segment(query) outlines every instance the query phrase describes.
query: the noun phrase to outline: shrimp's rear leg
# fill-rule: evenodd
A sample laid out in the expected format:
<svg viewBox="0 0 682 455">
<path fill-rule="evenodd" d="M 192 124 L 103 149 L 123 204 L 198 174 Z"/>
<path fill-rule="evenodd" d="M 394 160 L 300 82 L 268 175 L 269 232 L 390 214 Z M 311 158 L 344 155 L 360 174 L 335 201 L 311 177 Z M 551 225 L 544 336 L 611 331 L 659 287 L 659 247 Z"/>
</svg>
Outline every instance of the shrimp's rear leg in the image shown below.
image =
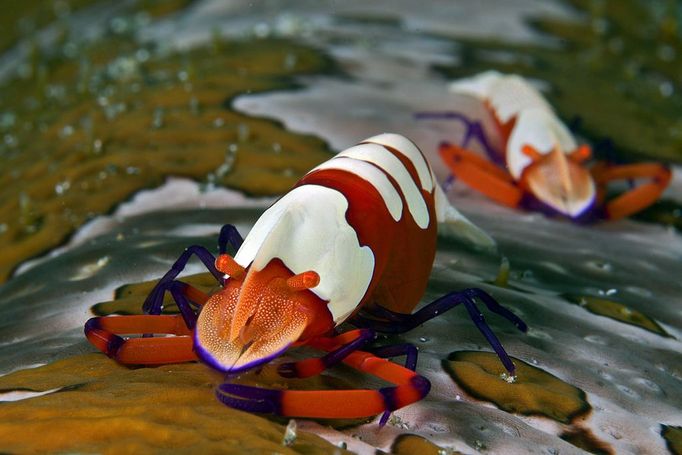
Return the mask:
<svg viewBox="0 0 682 455">
<path fill-rule="evenodd" d="M 472 320 L 487 340 L 500 359 L 510 376 L 514 376 L 515 368 L 513 363 L 497 337 L 487 324 L 482 314 L 476 306 L 475 299 L 480 299 L 488 309 L 510 321 L 521 331 L 527 331 L 527 325 L 509 310 L 503 307 L 491 296 L 481 289 L 471 288 L 460 291 L 449 293 L 427 305 L 412 315 L 404 315 L 396 316 L 393 321 L 388 322 L 380 315 L 390 310 L 383 309 L 375 314 L 370 310 L 356 317 L 350 322 L 359 327 L 368 327 L 378 332 L 391 333 L 401 333 L 406 332 L 421 324 L 461 304 L 465 306 Z"/>
</svg>

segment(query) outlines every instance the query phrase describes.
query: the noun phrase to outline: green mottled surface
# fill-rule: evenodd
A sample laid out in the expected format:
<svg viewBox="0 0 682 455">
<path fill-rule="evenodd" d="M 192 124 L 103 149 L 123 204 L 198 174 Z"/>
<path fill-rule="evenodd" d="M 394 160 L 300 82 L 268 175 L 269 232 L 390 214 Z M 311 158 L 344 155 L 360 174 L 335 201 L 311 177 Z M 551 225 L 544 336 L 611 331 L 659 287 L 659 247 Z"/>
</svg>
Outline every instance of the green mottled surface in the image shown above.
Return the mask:
<svg viewBox="0 0 682 455">
<path fill-rule="evenodd" d="M 611 139 L 615 144 L 615 159 L 661 159 L 667 161 L 682 161 L 682 97 L 678 95 L 682 89 L 682 51 L 676 2 L 667 2 L 660 8 L 635 0 L 565 0 L 584 20 L 575 21 L 566 19 L 536 18 L 530 24 L 545 35 L 544 42 L 536 44 L 509 44 L 502 40 L 460 39 L 462 61 L 456 66 L 439 66 L 440 71 L 449 78 L 458 78 L 493 69 L 549 82 L 548 99 L 565 121 L 580 120 L 578 130 L 596 141 Z M 606 153 L 604 149 L 596 152 Z"/>
<path fill-rule="evenodd" d="M 18 263 L 60 244 L 84 222 L 111 209 L 142 188 L 159 185 L 168 176 L 186 176 L 205 182 L 207 186 L 223 185 L 259 195 L 283 193 L 309 169 L 329 157 L 326 143 L 314 137 L 289 132 L 273 121 L 248 117 L 230 110 L 230 100 L 241 93 L 294 88 L 293 75 L 329 71 L 332 63 L 319 52 L 285 40 L 225 41 L 216 37 L 212 44 L 186 53 L 169 53 L 137 45 L 129 35 L 111 32 L 105 41 L 84 45 L 75 58 L 63 56 L 59 47 L 52 54 L 34 49 L 29 74 L 9 80 L 1 87 L 4 141 L 0 145 L 0 249 L 0 281 L 4 281 Z"/>
</svg>

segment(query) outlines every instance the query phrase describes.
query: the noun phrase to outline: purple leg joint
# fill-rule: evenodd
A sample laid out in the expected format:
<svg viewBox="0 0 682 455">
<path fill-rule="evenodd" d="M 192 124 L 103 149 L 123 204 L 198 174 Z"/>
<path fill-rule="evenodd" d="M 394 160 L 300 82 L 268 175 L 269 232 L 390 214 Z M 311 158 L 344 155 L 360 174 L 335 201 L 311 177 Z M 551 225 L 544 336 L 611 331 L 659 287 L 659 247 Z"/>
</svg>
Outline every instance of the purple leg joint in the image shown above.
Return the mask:
<svg viewBox="0 0 682 455">
<path fill-rule="evenodd" d="M 369 329 L 362 329 L 358 338 L 329 353 L 322 357 L 320 359 L 325 369 L 339 363 L 349 355 L 375 339 L 376 335 L 374 331 Z M 283 377 L 288 378 L 300 378 L 304 377 L 298 372 L 296 362 L 288 362 L 281 364 L 278 368 L 278 374 Z"/>
<path fill-rule="evenodd" d="M 207 269 L 216 279 L 222 286 L 223 282 L 223 274 L 218 271 L 215 267 L 215 258 L 212 253 L 202 246 L 195 245 L 187 248 L 175 262 L 171 268 L 158 282 L 146 299 L 143 305 L 143 311 L 148 314 L 160 314 L 163 307 L 163 297 L 166 290 L 169 289 L 170 284 L 184 269 L 192 255 L 196 255 L 201 261 Z M 229 224 L 222 227 L 219 236 L 219 249 L 222 255 L 227 249 L 227 243 L 231 244 L 236 251 L 241 245 L 243 240 L 234 226 Z"/>
<path fill-rule="evenodd" d="M 396 313 L 392 321 L 381 320 L 381 315 L 372 309 L 366 312 L 370 317 L 361 314 L 355 317 L 351 322 L 358 327 L 368 327 L 378 332 L 389 333 L 401 333 L 406 332 L 423 323 L 461 304 L 465 306 L 474 323 L 488 341 L 509 373 L 513 375 L 515 369 L 511 360 L 497 337 L 486 323 L 482 315 L 476 306 L 475 299 L 480 299 L 489 310 L 509 320 L 521 331 L 527 331 L 527 325 L 509 310 L 503 307 L 491 296 L 481 289 L 472 288 L 461 291 L 450 293 L 432 302 L 412 315 L 400 315 Z M 390 310 L 382 309 L 382 314 Z"/>
<path fill-rule="evenodd" d="M 386 346 L 370 350 L 370 352 L 379 357 L 386 358 L 390 358 L 404 355 L 406 356 L 405 367 L 413 371 L 416 371 L 416 366 L 418 354 L 418 350 L 414 345 L 407 343 L 403 344 Z M 387 422 L 393 409 L 387 408 L 388 410 L 384 412 L 380 420 L 379 425 L 383 427 Z M 426 391 L 421 397 L 425 396 L 430 388 L 430 383 L 426 379 L 419 376 L 428 385 Z"/>
<path fill-rule="evenodd" d="M 435 119 L 436 120 L 453 120 L 460 121 L 466 125 L 467 130 L 464 138 L 460 144 L 461 147 L 466 147 L 472 138 L 476 138 L 483 147 L 490 160 L 499 165 L 504 165 L 504 158 L 498 151 L 493 148 L 488 140 L 486 135 L 480 122 L 472 120 L 464 114 L 454 111 L 445 111 L 441 112 L 422 112 L 415 114 L 415 118 L 419 120 Z"/>
<path fill-rule="evenodd" d="M 216 395 L 219 400 L 231 408 L 238 409 L 243 411 L 281 415 L 281 401 L 282 391 L 235 384 L 222 383 L 216 391 Z"/>
</svg>

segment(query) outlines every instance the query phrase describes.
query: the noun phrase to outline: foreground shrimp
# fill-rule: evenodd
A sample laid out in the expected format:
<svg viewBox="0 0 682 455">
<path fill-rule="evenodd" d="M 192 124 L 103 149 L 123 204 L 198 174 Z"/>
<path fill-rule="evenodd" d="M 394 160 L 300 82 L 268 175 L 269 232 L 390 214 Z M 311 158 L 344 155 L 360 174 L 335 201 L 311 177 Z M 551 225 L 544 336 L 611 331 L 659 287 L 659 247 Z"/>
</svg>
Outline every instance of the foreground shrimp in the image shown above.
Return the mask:
<svg viewBox="0 0 682 455">
<path fill-rule="evenodd" d="M 86 336 L 94 346 L 119 362 L 127 364 L 158 364 L 199 359 L 218 371 L 229 373 L 241 372 L 265 364 L 293 346 L 307 345 L 328 352 L 323 357 L 279 364 L 278 374 L 289 379 L 313 376 L 341 362 L 395 384 L 382 389 L 320 391 L 271 390 L 225 382 L 217 388 L 217 397 L 228 406 L 242 410 L 290 416 L 325 418 L 356 418 L 384 413 L 380 422 L 384 425 L 390 412 L 424 398 L 431 386 L 428 380 L 415 372 L 418 350 L 409 344 L 370 348 L 376 332 L 403 333 L 461 303 L 498 355 L 510 376 L 514 375 L 514 365 L 476 307 L 476 299 L 524 331 L 526 324 L 481 289 L 468 289 L 443 296 L 412 314 L 425 290 L 435 257 L 437 226 L 488 247 L 493 241 L 449 205 L 421 151 L 404 136 L 384 134 L 370 138 L 313 169 L 260 217 L 244 241 L 232 225 L 224 226 L 218 239 L 220 255 L 215 259 L 207 249 L 196 245 L 187 249 L 150 293 L 143 306 L 147 315 L 91 318 L 85 325 Z M 196 255 L 222 286 L 222 290 L 211 296 L 175 279 L 192 255 Z M 181 315 L 161 315 L 163 296 L 168 290 L 180 309 Z M 339 325 L 347 320 L 359 328 L 338 334 Z M 142 336 L 125 338 L 119 334 L 152 334 L 175 334 L 163 337 Z M 386 358 L 406 355 L 405 366 L 390 362 Z M 233 258 L 226 253 L 228 243 L 238 251 Z"/>
<path fill-rule="evenodd" d="M 456 81 L 450 86 L 452 92 L 469 95 L 480 99 L 492 115 L 501 139 L 501 148 L 495 150 L 480 123 L 459 112 L 417 113 L 419 119 L 452 119 L 464 122 L 468 128 L 461 145 L 442 143 L 439 153 L 455 177 L 497 202 L 512 207 L 540 210 L 549 214 L 559 214 L 575 220 L 589 220 L 598 218 L 617 219 L 631 215 L 649 206 L 657 200 L 669 183 L 672 174 L 665 166 L 655 163 L 616 165 L 597 163 L 590 168 L 585 165 L 591 156 L 591 148 L 586 145 L 578 146 L 573 136 L 540 93 L 521 77 L 488 71 L 468 79 Z M 606 201 L 606 185 L 616 180 L 648 179 L 647 183 L 635 186 L 611 200 Z M 485 149 L 490 161 L 466 148 L 472 138 L 477 139 Z"/>
</svg>

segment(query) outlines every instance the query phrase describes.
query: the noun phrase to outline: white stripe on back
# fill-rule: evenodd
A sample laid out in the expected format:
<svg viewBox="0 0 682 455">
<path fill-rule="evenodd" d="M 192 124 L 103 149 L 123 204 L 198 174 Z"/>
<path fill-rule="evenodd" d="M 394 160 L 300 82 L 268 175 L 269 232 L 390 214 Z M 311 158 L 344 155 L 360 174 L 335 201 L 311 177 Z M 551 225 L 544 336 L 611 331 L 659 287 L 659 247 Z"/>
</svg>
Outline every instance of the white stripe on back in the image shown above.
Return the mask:
<svg viewBox="0 0 682 455">
<path fill-rule="evenodd" d="M 407 158 L 415 168 L 419 177 L 422 188 L 430 192 L 432 191 L 434 183 L 431 177 L 430 169 L 423 155 L 414 143 L 407 138 L 401 135 L 390 133 L 384 133 L 367 139 L 362 143 L 373 143 L 383 145 L 391 148 L 397 151 Z"/>
<path fill-rule="evenodd" d="M 408 209 L 413 218 L 418 226 L 423 229 L 427 228 L 429 224 L 429 213 L 424 199 L 420 191 L 412 177 L 398 157 L 395 156 L 392 152 L 381 145 L 372 143 L 365 143 L 352 147 L 338 154 L 337 157 L 347 157 L 372 163 L 382 169 L 396 181 L 407 203 Z"/>
<path fill-rule="evenodd" d="M 373 185 L 375 189 L 379 192 L 388 210 L 395 221 L 399 221 L 402 217 L 403 207 L 402 201 L 398 192 L 383 172 L 377 167 L 369 162 L 342 156 L 337 156 L 312 169 L 309 173 L 319 170 L 330 169 L 345 171 L 354 174 Z"/>
</svg>

